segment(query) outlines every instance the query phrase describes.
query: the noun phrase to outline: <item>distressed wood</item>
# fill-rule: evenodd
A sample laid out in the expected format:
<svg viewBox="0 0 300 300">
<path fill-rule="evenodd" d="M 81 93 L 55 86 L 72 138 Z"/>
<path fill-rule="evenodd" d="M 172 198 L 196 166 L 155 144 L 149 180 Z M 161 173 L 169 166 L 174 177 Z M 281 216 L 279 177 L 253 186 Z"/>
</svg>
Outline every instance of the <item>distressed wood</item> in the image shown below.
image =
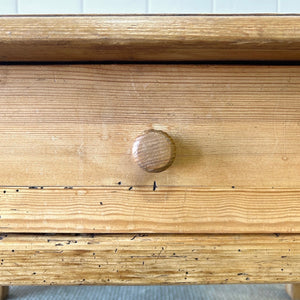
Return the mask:
<svg viewBox="0 0 300 300">
<path fill-rule="evenodd" d="M 156 61 L 268 61 L 294 61 L 300 59 L 300 16 L 271 15 L 233 16 L 223 15 L 207 16 L 203 15 L 193 16 L 135 16 L 119 16 L 82 16 L 0 17 L 0 61 L 4 62 L 13 61 Z"/>
<path fill-rule="evenodd" d="M 300 72 L 297 66 L 120 65 L 50 65 L 22 66 L 0 66 L 0 185 L 0 231 L 8 233 L 0 235 L 0 297 L 9 290 L 5 285 L 39 284 L 179 284 L 300 282 L 300 238 L 299 208 L 300 126 Z M 61 17 L 0 17 L 0 62 L 33 61 L 165 61 L 296 61 L 300 59 L 300 16 L 284 16 L 103 16 Z M 131 150 L 134 138 L 146 130 L 152 128 L 168 132 L 174 139 L 177 149 L 177 158 L 173 166 L 161 174 L 146 174 L 135 165 L 131 157 Z M 32 232 L 57 232 L 69 234 L 44 235 Z M 83 235 L 91 232 L 125 234 Z M 296 297 L 296 285 L 290 287 L 290 294 Z M 22 232 L 31 234 L 12 234 L 7 232 Z M 184 235 L 156 233 L 186 233 Z M 221 233 L 249 233 L 242 235 Z"/>
<path fill-rule="evenodd" d="M 157 186 L 154 192 L 153 186 L 138 187 L 121 186 L 115 183 L 115 186 L 94 188 L 90 187 L 60 187 L 26 187 L 4 188 L 0 190 L 0 217 L 0 232 L 40 232 L 107 233 L 124 233 L 128 232 L 153 233 L 234 233 L 300 232 L 300 210 L 299 206 L 300 190 L 284 189 L 251 189 L 245 190 L 237 188 L 223 189 L 210 189 L 187 187 Z"/>
<path fill-rule="evenodd" d="M 0 184 L 4 186 L 26 186 L 33 185 L 56 186 L 111 186 L 121 181 L 125 186 L 152 185 L 155 180 L 159 186 L 194 186 L 224 188 L 235 186 L 241 188 L 299 188 L 300 170 L 300 67 L 294 66 L 143 65 L 74 65 L 14 66 L 0 66 Z M 136 137 L 151 128 L 165 131 L 175 140 L 177 156 L 174 164 L 167 170 L 159 174 L 147 174 L 135 164 L 131 156 L 131 149 Z"/>
<path fill-rule="evenodd" d="M 6 300 L 8 296 L 9 288 L 8 286 L 0 286 L 0 300 Z"/>
<path fill-rule="evenodd" d="M 17 66 L 0 66 L 0 164 L 0 182 L 3 189 L 0 198 L 0 230 L 10 232 L 139 232 L 180 233 L 293 232 L 300 232 L 299 214 L 300 148 L 300 68 L 295 66 L 134 65 L 63 65 Z M 152 128 L 168 132 L 175 142 L 177 155 L 175 162 L 168 170 L 158 174 L 145 173 L 134 161 L 131 154 L 134 139 L 146 130 Z"/>
<path fill-rule="evenodd" d="M 156 284 L 195 284 L 228 283 L 272 283 L 299 282 L 300 278 L 300 240 L 298 235 L 149 235 L 128 234 L 114 235 L 23 235 L 9 234 L 4 236 L 0 243 L 1 272 L 0 285 L 21 285 L 32 284 L 37 285 L 112 284 L 133 285 Z"/>
</svg>

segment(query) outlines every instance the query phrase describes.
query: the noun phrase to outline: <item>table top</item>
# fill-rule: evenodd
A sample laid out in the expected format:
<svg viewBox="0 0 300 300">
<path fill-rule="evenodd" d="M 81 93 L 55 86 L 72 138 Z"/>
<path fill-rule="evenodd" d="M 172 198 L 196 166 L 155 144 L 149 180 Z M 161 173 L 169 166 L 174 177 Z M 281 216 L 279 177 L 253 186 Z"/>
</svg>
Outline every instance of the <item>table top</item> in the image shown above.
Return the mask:
<svg viewBox="0 0 300 300">
<path fill-rule="evenodd" d="M 300 15 L 176 15 L 101 15 L 61 16 L 6 16 L 0 17 L 0 62 L 116 62 L 159 62 L 236 61 L 300 61 Z"/>
</svg>

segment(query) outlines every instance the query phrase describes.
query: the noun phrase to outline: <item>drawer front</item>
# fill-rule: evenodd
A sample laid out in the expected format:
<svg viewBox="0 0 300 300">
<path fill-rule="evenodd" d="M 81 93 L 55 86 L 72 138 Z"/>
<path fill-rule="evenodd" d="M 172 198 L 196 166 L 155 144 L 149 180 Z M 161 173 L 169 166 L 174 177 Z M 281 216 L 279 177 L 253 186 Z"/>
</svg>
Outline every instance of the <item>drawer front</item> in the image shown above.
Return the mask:
<svg viewBox="0 0 300 300">
<path fill-rule="evenodd" d="M 226 233 L 243 232 L 300 232 L 300 68 L 296 66 L 188 65 L 8 65 L 0 67 L 0 159 L 1 165 L 0 230 L 10 232 L 157 232 L 196 233 L 222 232 Z M 132 147 L 136 137 L 150 129 L 163 130 L 172 138 L 176 147 L 176 157 L 174 163 L 165 171 L 158 173 L 146 173 L 132 158 Z"/>
</svg>

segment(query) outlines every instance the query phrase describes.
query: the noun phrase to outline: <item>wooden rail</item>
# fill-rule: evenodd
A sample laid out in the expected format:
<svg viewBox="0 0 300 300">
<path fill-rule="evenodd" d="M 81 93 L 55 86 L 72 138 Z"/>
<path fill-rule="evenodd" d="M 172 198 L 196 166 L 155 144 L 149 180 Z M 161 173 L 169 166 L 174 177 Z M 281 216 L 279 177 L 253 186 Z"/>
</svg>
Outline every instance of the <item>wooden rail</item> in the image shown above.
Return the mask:
<svg viewBox="0 0 300 300">
<path fill-rule="evenodd" d="M 72 285 L 77 284 L 120 284 L 124 285 L 157 284 L 194 284 L 227 283 L 273 283 L 300 282 L 300 242 L 299 235 L 281 235 L 277 234 L 263 235 L 159 235 L 133 234 L 109 235 L 32 235 L 2 234 L 0 242 L 0 285 L 18 285 L 35 284 L 39 285 L 60 284 Z"/>
<path fill-rule="evenodd" d="M 147 16 L 143 15 L 119 16 L 105 16 L 86 16 L 0 17 L 0 62 L 34 62 L 47 61 L 51 62 L 68 61 L 165 61 L 295 61 L 300 60 L 300 16 L 266 15 L 233 16 L 228 15 L 210 16 L 201 15 L 187 16 Z"/>
</svg>

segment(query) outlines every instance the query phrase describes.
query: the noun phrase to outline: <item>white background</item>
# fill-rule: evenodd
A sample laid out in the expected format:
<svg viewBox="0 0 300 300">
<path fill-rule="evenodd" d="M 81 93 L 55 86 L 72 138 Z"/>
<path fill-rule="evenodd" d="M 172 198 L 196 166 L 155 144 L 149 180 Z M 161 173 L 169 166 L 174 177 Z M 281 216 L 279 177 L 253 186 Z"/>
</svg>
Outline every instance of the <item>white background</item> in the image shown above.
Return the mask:
<svg viewBox="0 0 300 300">
<path fill-rule="evenodd" d="M 300 13 L 300 0 L 0 0 L 0 14 L 4 15 L 7 14 L 78 14 L 82 13 L 93 14 L 114 14 L 138 13 L 142 14 L 149 13 L 239 13 Z"/>
</svg>

